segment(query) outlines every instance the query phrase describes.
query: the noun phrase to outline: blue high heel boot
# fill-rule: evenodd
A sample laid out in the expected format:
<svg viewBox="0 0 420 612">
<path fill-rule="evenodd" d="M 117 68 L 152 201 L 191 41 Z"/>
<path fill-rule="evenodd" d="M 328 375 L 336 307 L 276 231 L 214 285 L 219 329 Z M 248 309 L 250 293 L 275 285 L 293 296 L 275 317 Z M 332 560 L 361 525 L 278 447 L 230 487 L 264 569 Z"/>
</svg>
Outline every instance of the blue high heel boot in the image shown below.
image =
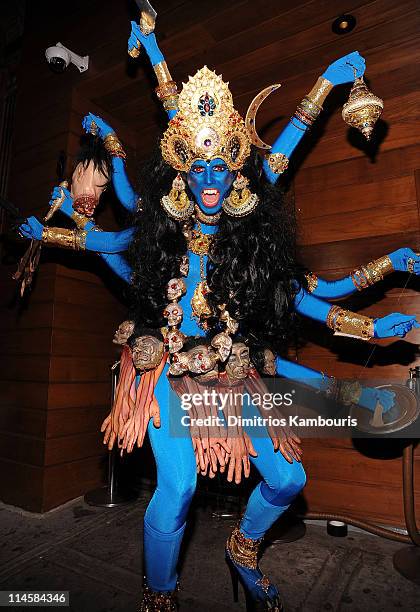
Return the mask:
<svg viewBox="0 0 420 612">
<path fill-rule="evenodd" d="M 244 589 L 246 600 L 246 608 L 247 612 L 284 612 L 284 607 L 277 589 L 275 585 L 271 584 L 267 576 L 263 575 L 258 565 L 258 552 L 262 539 L 254 540 L 246 537 L 240 531 L 237 526 L 228 538 L 226 546 L 226 560 L 231 574 L 233 591 L 234 601 L 238 601 L 238 583 L 240 581 Z"/>
</svg>

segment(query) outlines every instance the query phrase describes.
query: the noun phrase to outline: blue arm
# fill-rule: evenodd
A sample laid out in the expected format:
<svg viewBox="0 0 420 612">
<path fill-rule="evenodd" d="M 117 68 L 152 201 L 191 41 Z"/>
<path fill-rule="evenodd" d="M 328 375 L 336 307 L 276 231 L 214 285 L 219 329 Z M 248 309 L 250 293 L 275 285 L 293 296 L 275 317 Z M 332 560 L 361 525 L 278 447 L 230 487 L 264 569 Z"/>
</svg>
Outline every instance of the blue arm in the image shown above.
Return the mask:
<svg viewBox="0 0 420 612">
<path fill-rule="evenodd" d="M 112 181 L 117 198 L 124 207 L 131 212 L 135 212 L 139 197 L 132 187 L 126 172 L 124 159 L 111 154 L 112 156 Z M 82 125 L 86 133 L 95 133 L 103 140 L 109 135 L 115 133 L 112 127 L 100 117 L 89 112 L 82 121 Z M 92 123 L 96 126 L 92 129 Z"/>
<path fill-rule="evenodd" d="M 117 198 L 124 207 L 131 212 L 136 212 L 137 204 L 139 197 L 132 187 L 126 172 L 124 160 L 118 157 L 112 157 L 112 181 Z"/>
<path fill-rule="evenodd" d="M 125 230 L 114 232 L 104 232 L 88 231 L 86 239 L 86 249 L 100 253 L 119 253 L 127 250 L 135 230 L 132 227 Z M 89 230 L 87 225 L 85 229 Z"/>
<path fill-rule="evenodd" d="M 409 247 L 404 247 L 395 251 L 380 259 L 370 263 L 349 275 L 340 279 L 329 281 L 313 275 L 309 275 L 309 289 L 312 294 L 317 297 L 329 299 L 338 299 L 349 295 L 357 291 L 357 284 L 362 290 L 391 272 L 396 271 L 405 272 L 409 271 L 414 274 L 420 275 L 420 255 L 416 253 Z M 374 274 L 372 279 L 372 270 L 377 266 L 378 262 L 382 262 L 380 275 Z M 367 268 L 371 270 L 369 277 L 368 275 Z M 388 262 L 384 268 L 383 262 Z M 353 282 L 352 274 L 356 281 Z M 370 278 L 369 282 L 366 281 Z"/>
<path fill-rule="evenodd" d="M 294 302 L 295 310 L 302 315 L 323 323 L 326 323 L 328 314 L 331 308 L 331 304 L 315 297 L 302 288 L 296 295 Z"/>
<path fill-rule="evenodd" d="M 131 32 L 128 41 L 128 50 L 130 51 L 140 43 L 141 47 L 145 49 L 153 68 L 157 65 L 166 61 L 161 51 L 158 46 L 154 32 L 145 36 L 141 30 L 139 24 L 131 20 Z M 168 110 L 167 113 L 169 120 L 173 118 L 176 114 L 177 110 Z"/>
<path fill-rule="evenodd" d="M 312 291 L 312 295 L 320 298 L 331 299 L 338 299 L 352 294 L 358 290 L 352 280 L 350 275 L 340 279 L 329 281 L 318 277 L 316 288 Z"/>
<path fill-rule="evenodd" d="M 122 255 L 118 254 L 99 253 L 100 256 L 110 268 L 113 272 L 123 280 L 129 284 L 131 281 L 132 269 L 131 267 Z"/>
<path fill-rule="evenodd" d="M 313 369 L 287 360 L 277 356 L 276 359 L 276 369 L 277 375 L 300 382 L 321 392 L 325 392 L 331 379 L 320 372 Z M 374 387 L 362 387 L 361 394 L 357 404 L 374 411 L 378 400 L 383 407 L 383 412 L 390 410 L 394 404 L 395 393 L 384 389 L 377 389 Z"/>
<path fill-rule="evenodd" d="M 335 61 L 331 64 L 322 75 L 324 82 L 323 93 L 319 94 L 319 88 L 318 86 L 316 98 L 318 106 L 321 106 L 324 99 L 331 89 L 337 85 L 354 81 L 354 66 L 358 77 L 363 75 L 365 68 L 365 62 L 358 52 L 353 52 Z M 308 129 L 307 125 L 294 116 L 282 131 L 275 141 L 270 152 L 271 154 L 276 153 L 284 155 L 288 160 L 304 136 Z M 279 173 L 274 173 L 266 159 L 263 166 L 265 174 L 267 178 L 271 183 L 275 183 L 279 176 Z M 308 98 L 314 101 L 315 97 L 314 92 L 317 86 L 308 94 Z"/>
<path fill-rule="evenodd" d="M 407 315 L 400 313 L 392 313 L 383 317 L 374 320 L 374 338 L 403 337 L 414 328 L 420 328 L 420 325 L 415 315 Z M 329 303 L 322 300 L 310 294 L 302 288 L 301 288 L 295 297 L 294 303 L 296 311 L 300 314 L 325 324 L 327 320 L 328 313 L 332 307 Z"/>
</svg>

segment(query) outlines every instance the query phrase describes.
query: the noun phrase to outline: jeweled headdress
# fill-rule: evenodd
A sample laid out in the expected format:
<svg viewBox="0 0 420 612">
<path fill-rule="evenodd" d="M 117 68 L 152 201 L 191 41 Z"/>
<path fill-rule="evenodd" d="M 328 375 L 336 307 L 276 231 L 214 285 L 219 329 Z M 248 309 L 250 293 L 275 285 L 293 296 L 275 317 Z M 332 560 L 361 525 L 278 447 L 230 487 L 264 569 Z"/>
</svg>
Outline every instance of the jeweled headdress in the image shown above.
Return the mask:
<svg viewBox="0 0 420 612">
<path fill-rule="evenodd" d="M 250 153 L 251 139 L 242 118 L 233 106 L 232 96 L 227 83 L 218 75 L 204 66 L 184 84 L 178 100 L 178 111 L 175 117 L 170 121 L 161 141 L 162 156 L 167 163 L 178 171 L 188 171 L 195 159 L 203 159 L 207 161 L 217 158 L 223 159 L 230 170 L 237 170 L 241 168 Z"/>
</svg>

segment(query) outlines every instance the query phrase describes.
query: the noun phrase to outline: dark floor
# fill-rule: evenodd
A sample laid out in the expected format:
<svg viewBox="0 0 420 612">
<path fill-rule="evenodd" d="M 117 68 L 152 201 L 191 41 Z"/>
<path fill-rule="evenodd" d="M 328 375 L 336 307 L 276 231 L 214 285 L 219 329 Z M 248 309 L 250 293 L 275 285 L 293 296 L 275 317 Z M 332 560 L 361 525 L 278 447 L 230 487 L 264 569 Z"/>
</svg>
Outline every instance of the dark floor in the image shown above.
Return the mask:
<svg viewBox="0 0 420 612">
<path fill-rule="evenodd" d="M 45 515 L 32 515 L 0 505 L 0 590 L 70 590 L 70 609 L 75 612 L 137 612 L 141 595 L 141 545 L 142 517 L 147 501 L 146 497 L 132 505 L 111 509 L 89 507 L 81 498 Z M 352 530 L 347 538 L 334 538 L 327 535 L 324 526 L 309 524 L 304 537 L 298 541 L 268 547 L 261 563 L 262 568 L 279 586 L 284 596 L 288 611 L 388 612 L 394 610 L 420 610 L 420 587 L 402 577 L 393 569 L 392 557 L 403 545 Z M 245 608 L 242 593 L 239 604 L 233 603 L 228 572 L 223 560 L 224 542 L 233 522 L 212 518 L 209 504 L 197 507 L 193 513 L 194 521 L 185 553 L 180 592 L 181 612 L 193 611 L 208 612 L 213 611 L 242 612 Z"/>
</svg>

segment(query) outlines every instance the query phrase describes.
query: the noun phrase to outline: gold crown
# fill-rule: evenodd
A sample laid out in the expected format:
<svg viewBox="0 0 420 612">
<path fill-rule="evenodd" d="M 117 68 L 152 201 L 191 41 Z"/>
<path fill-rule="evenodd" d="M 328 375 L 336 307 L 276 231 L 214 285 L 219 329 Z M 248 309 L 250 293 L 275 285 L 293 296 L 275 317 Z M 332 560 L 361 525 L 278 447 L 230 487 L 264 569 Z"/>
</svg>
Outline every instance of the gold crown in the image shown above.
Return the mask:
<svg viewBox="0 0 420 612">
<path fill-rule="evenodd" d="M 167 163 L 178 171 L 188 171 L 195 159 L 203 159 L 207 161 L 217 158 L 223 159 L 231 171 L 241 169 L 250 152 L 251 140 L 243 119 L 234 108 L 231 93 L 226 82 L 214 72 L 204 66 L 193 77 L 189 77 L 188 83 L 184 84 L 178 100 L 178 111 L 175 117 L 170 121 L 161 141 L 162 156 Z"/>
</svg>

